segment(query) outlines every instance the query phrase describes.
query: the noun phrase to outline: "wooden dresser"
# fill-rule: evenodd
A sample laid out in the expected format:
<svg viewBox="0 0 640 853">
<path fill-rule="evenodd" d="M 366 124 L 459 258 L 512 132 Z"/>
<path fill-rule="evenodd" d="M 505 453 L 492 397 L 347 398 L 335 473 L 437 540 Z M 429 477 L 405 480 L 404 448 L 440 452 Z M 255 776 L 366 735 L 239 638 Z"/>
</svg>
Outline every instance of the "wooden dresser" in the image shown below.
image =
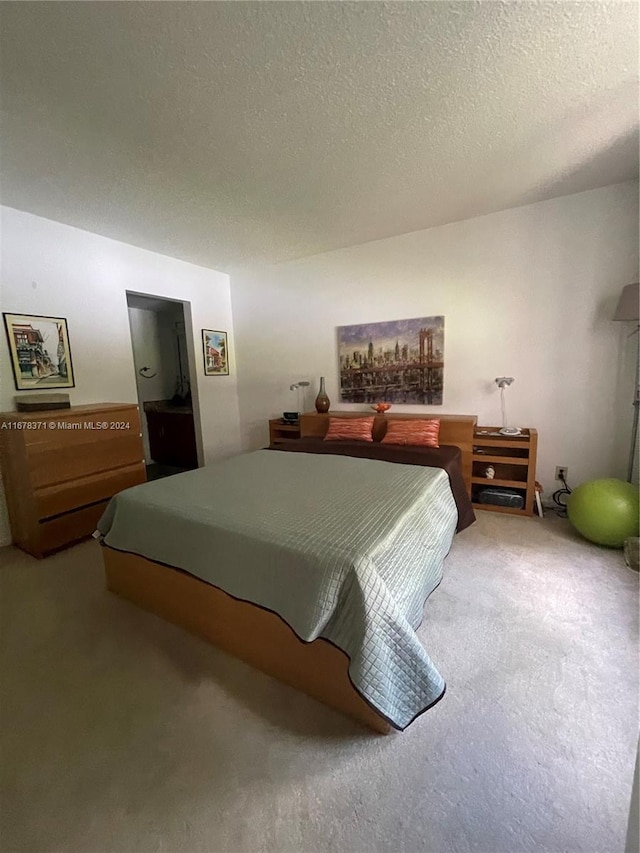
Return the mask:
<svg viewBox="0 0 640 853">
<path fill-rule="evenodd" d="M 144 482 L 146 478 L 138 406 L 130 404 L 107 403 L 72 407 L 68 409 L 25 413 L 0 413 L 0 461 L 13 540 L 17 546 L 37 557 L 92 534 L 109 498 L 123 489 Z"/>
</svg>

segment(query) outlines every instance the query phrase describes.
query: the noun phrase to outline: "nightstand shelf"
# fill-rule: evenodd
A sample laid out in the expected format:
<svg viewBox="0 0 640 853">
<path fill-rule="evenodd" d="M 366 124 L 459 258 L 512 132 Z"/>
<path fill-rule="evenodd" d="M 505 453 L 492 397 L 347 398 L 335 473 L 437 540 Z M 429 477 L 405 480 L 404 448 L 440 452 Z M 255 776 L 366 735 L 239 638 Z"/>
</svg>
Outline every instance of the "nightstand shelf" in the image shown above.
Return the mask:
<svg viewBox="0 0 640 853">
<path fill-rule="evenodd" d="M 494 478 L 490 480 L 486 477 L 472 477 L 471 484 L 480 484 L 484 486 L 490 485 L 511 488 L 522 489 L 525 484 L 522 480 L 513 480 Z"/>
<path fill-rule="evenodd" d="M 503 513 L 525 517 L 530 516 L 534 513 L 529 513 L 524 509 L 517 509 L 509 507 L 500 506 L 488 504 L 481 504 L 473 501 L 473 506 L 475 510 Z"/>
<path fill-rule="evenodd" d="M 269 430 L 270 446 L 274 446 L 298 439 L 300 438 L 300 426 L 299 422 L 295 423 L 285 423 L 280 419 L 269 419 Z"/>
<path fill-rule="evenodd" d="M 521 434 L 514 436 L 505 436 L 499 433 L 499 427 L 477 427 L 474 433 L 472 461 L 472 501 L 475 509 L 525 516 L 532 516 L 534 511 L 535 497 L 535 479 L 537 444 L 537 431 L 533 429 L 523 429 Z M 479 502 L 479 495 L 483 488 L 495 488 L 511 490 L 522 496 L 524 503 L 522 509 Z M 485 470 L 490 464 L 496 472 L 491 479 L 485 475 Z"/>
<path fill-rule="evenodd" d="M 504 456 L 500 455 L 499 458 L 500 463 L 506 463 L 516 465 L 521 465 L 527 467 L 529 464 L 529 457 L 524 457 Z M 480 454 L 475 452 L 472 456 L 472 461 L 485 462 L 489 456 L 496 458 L 490 451 L 487 453 Z"/>
</svg>

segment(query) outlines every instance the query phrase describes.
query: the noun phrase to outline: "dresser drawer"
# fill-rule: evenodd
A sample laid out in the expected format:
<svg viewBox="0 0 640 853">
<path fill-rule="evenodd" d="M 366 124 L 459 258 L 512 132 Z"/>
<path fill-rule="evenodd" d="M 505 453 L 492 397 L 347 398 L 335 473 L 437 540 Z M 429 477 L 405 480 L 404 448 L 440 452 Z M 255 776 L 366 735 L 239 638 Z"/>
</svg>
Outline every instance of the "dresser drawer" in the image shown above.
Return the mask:
<svg viewBox="0 0 640 853">
<path fill-rule="evenodd" d="M 48 444 L 31 445 L 28 458 L 31 486 L 35 489 L 76 480 L 101 472 L 144 462 L 140 435 L 122 432 L 106 432 L 96 437 L 83 433 L 72 433 L 69 442 L 52 450 Z"/>
<path fill-rule="evenodd" d="M 98 503 L 39 523 L 37 539 L 39 546 L 35 555 L 39 556 L 83 538 L 89 537 L 95 531 L 97 524 L 108 503 L 107 499 Z"/>
<path fill-rule="evenodd" d="M 91 503 L 109 498 L 122 490 L 146 481 L 146 470 L 144 464 L 139 462 L 134 465 L 98 473 L 80 479 L 41 488 L 35 492 L 37 514 L 39 519 L 45 519 Z"/>
</svg>

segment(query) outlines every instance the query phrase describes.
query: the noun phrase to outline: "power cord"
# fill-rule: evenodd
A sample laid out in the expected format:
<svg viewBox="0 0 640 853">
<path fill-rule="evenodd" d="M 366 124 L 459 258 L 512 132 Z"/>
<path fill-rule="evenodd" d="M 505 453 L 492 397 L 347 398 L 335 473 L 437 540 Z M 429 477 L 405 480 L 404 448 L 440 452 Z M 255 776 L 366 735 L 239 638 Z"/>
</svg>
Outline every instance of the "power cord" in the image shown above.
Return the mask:
<svg viewBox="0 0 640 853">
<path fill-rule="evenodd" d="M 564 475 L 561 473 L 559 477 L 560 481 L 563 483 L 563 487 L 555 491 L 552 496 L 555 506 L 551 508 L 554 511 L 561 517 L 567 517 L 567 507 L 566 502 L 568 497 L 572 491 L 567 482 Z"/>
</svg>

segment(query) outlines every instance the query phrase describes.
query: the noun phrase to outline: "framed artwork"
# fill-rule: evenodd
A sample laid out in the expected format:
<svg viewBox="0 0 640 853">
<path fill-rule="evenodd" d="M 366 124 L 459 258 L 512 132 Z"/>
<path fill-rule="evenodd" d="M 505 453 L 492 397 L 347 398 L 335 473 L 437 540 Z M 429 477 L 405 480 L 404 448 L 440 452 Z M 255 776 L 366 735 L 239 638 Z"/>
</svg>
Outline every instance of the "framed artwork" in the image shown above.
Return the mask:
<svg viewBox="0 0 640 853">
<path fill-rule="evenodd" d="M 420 318 L 338 327 L 341 401 L 347 403 L 374 403 L 382 401 L 400 404 L 442 405 L 443 399 L 444 342 L 444 315 Z"/>
<path fill-rule="evenodd" d="M 202 329 L 205 376 L 210 376 L 225 375 L 229 375 L 227 337 L 227 333 L 222 331 L 215 331 Z"/>
<path fill-rule="evenodd" d="M 75 385 L 66 318 L 3 313 L 16 390 L 27 390 L 71 387 Z"/>
</svg>

